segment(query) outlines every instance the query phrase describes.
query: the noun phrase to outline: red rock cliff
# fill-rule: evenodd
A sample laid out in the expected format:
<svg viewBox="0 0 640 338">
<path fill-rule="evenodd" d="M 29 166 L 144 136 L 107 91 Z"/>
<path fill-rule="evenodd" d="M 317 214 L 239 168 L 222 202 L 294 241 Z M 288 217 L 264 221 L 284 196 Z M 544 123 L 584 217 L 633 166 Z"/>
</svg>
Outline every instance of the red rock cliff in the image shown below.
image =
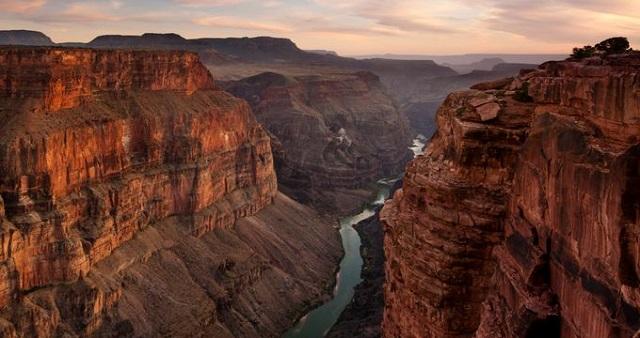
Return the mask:
<svg viewBox="0 0 640 338">
<path fill-rule="evenodd" d="M 199 237 L 212 230 L 230 228 L 239 218 L 252 215 L 272 203 L 277 191 L 269 138 L 254 118 L 247 103 L 213 87 L 212 77 L 193 53 L 177 52 L 98 51 L 85 49 L 36 48 L 1 48 L 0 54 L 0 118 L 4 121 L 0 129 L 0 308 L 4 308 L 0 328 L 16 335 L 54 334 L 62 313 L 49 314 L 46 322 L 34 314 L 45 310 L 31 310 L 29 317 L 17 310 L 26 304 L 22 297 L 40 288 L 84 280 L 94 266 L 134 237 L 170 217 L 180 217 L 179 227 L 185 236 Z M 101 309 L 112 305 L 121 293 L 84 292 L 82 298 L 67 301 Z M 50 330 L 39 327 L 44 322 L 51 326 Z"/>
<path fill-rule="evenodd" d="M 407 170 L 403 188 L 384 208 L 386 267 L 388 279 L 385 286 L 386 302 L 383 330 L 386 337 L 628 337 L 640 330 L 640 197 L 638 185 L 640 174 L 640 55 L 636 53 L 575 61 L 551 62 L 511 80 L 495 82 L 476 87 L 484 89 L 451 94 L 438 112 L 438 130 L 423 156 L 414 160 Z"/>
<path fill-rule="evenodd" d="M 73 108 L 84 102 L 94 101 L 97 97 L 95 92 L 135 90 L 171 91 L 191 93 L 199 89 L 214 89 L 211 75 L 199 61 L 197 55 L 184 52 L 162 53 L 153 52 L 107 51 L 96 52 L 89 49 L 36 49 L 26 48 L 4 49 L 0 59 L 0 90 L 5 98 L 20 99 L 33 98 L 41 101 L 41 109 L 49 111 L 55 111 L 65 108 Z"/>
</svg>

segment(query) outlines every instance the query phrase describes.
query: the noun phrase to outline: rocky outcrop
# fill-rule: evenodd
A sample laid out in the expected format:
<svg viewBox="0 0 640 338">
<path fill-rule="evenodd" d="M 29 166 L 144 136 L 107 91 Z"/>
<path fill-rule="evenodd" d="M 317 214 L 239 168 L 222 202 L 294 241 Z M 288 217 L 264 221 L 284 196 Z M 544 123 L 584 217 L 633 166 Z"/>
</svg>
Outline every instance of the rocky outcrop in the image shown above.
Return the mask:
<svg viewBox="0 0 640 338">
<path fill-rule="evenodd" d="M 169 217 L 139 231 L 134 238 L 124 243 L 109 256 L 95 264 L 83 278 L 72 283 L 58 284 L 24 293 L 20 302 L 2 310 L 0 322 L 2 337 L 61 337 L 70 336 L 95 337 L 279 337 L 311 304 L 330 292 L 335 267 L 339 260 L 340 244 L 332 224 L 321 218 L 313 211 L 278 193 L 273 203 L 251 216 L 239 219 L 233 227 L 217 228 L 200 236 L 192 236 L 188 230 L 189 219 L 184 217 Z"/>
<path fill-rule="evenodd" d="M 366 187 L 377 179 L 401 171 L 410 156 L 408 148 L 411 136 L 404 116 L 397 111 L 393 102 L 385 93 L 377 77 L 370 73 L 361 73 L 294 77 L 273 73 L 265 73 L 230 84 L 227 89 L 234 94 L 247 100 L 253 108 L 257 118 L 272 135 L 277 171 L 281 186 L 300 201 L 312 203 L 334 213 L 346 213 L 358 207 L 369 198 Z"/>
<path fill-rule="evenodd" d="M 404 186 L 384 208 L 381 217 L 385 226 L 386 276 L 385 292 L 384 337 L 631 337 L 640 329 L 638 236 L 640 201 L 637 193 L 640 125 L 640 54 L 630 54 L 546 63 L 537 70 L 522 73 L 513 80 L 494 82 L 475 87 L 483 89 L 450 94 L 438 113 L 438 130 L 424 154 L 410 164 L 404 179 Z"/>
<path fill-rule="evenodd" d="M 168 53 L 117 51 L 105 51 L 98 53 L 89 49 L 34 48 L 25 47 L 21 48 L 5 48 L 0 55 L 0 90 L 3 94 L 4 104 L 21 103 L 29 103 L 28 108 L 48 112 L 78 107 L 82 103 L 87 104 L 99 102 L 100 98 L 96 93 L 112 92 L 119 93 L 130 91 L 168 91 L 184 93 L 189 95 L 198 90 L 210 90 L 215 88 L 212 77 L 195 54 L 183 52 Z"/>
<path fill-rule="evenodd" d="M 107 256 L 120 245 L 157 220 L 173 215 L 192 215 L 191 231 L 195 236 L 219 226 L 229 226 L 239 217 L 254 213 L 272 201 L 276 188 L 268 137 L 254 120 L 246 104 L 214 88 L 211 77 L 193 53 L 102 52 L 68 49 L 24 49 L 1 49 L 2 101 L 4 123 L 0 147 L 1 184 L 8 225 L 3 229 L 2 244 L 7 288 L 3 292 L 0 304 L 6 305 L 21 292 L 56 283 L 76 280 L 86 274 L 92 265 Z M 233 196 L 243 202 L 224 207 Z"/>
<path fill-rule="evenodd" d="M 260 329 L 274 336 L 287 328 L 302 306 L 322 292 L 323 281 L 330 280 L 340 247 L 331 224 L 282 196 L 273 207 L 277 188 L 269 137 L 254 118 L 248 104 L 215 87 L 211 76 L 195 54 L 187 52 L 100 51 L 85 49 L 39 48 L 1 48 L 0 53 L 0 117 L 5 121 L 0 132 L 0 225 L 0 309 L 0 331 L 7 337 L 29 336 L 50 337 L 70 335 L 91 336 L 190 336 L 196 332 L 224 332 L 220 336 L 248 336 Z M 270 285 L 288 285 L 296 292 L 287 296 L 278 295 Z M 277 298 L 283 302 L 278 310 L 267 311 L 263 302 Z M 296 267 L 292 260 L 306 255 L 310 264 Z M 292 240 L 289 233 L 306 234 Z M 284 228 L 275 227 L 275 218 Z"/>
</svg>

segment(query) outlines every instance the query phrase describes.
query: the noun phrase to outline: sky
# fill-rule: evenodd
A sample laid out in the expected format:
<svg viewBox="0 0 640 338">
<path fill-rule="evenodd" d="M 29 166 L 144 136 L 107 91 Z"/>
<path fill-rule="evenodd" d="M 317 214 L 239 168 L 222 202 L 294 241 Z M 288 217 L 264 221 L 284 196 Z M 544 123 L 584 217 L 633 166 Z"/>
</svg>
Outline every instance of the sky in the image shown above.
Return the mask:
<svg viewBox="0 0 640 338">
<path fill-rule="evenodd" d="M 640 49 L 640 0 L 183 0 L 0 0 L 0 29 L 28 29 L 42 31 L 57 42 L 87 42 L 99 35 L 110 34 L 177 33 L 187 38 L 212 37 L 274 36 L 291 38 L 300 48 L 333 50 L 343 55 L 396 54 L 526 53 L 569 53 L 572 47 L 595 43 L 611 36 L 625 36 Z"/>
</svg>

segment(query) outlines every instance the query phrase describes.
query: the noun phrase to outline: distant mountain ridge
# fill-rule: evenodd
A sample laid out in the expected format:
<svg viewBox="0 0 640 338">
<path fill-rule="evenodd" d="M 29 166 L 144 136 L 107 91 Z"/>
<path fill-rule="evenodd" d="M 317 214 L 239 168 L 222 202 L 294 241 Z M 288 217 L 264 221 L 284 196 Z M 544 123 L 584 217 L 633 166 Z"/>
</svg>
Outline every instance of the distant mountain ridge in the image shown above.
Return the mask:
<svg viewBox="0 0 640 338">
<path fill-rule="evenodd" d="M 291 39 L 261 36 L 250 38 L 209 38 L 187 39 L 175 33 L 147 33 L 140 35 L 101 35 L 86 43 L 73 42 L 57 44 L 40 31 L 0 31 L 0 42 L 17 45 L 55 45 L 75 47 L 149 49 L 179 49 L 199 52 L 205 63 L 214 64 L 224 62 L 279 63 L 297 63 L 327 64 L 373 71 L 411 71 L 428 72 L 430 76 L 438 76 L 455 75 L 451 68 L 440 64 L 449 59 L 451 65 L 478 63 L 476 70 L 488 70 L 497 63 L 499 57 L 488 54 L 474 54 L 446 56 L 431 56 L 419 58 L 413 56 L 381 55 L 369 57 L 365 59 L 340 56 L 331 51 L 307 51 L 300 49 Z M 515 55 L 503 54 L 507 56 L 500 58 L 505 62 L 526 63 L 530 64 L 543 62 L 549 60 L 550 55 Z M 526 61 L 527 58 L 541 59 L 539 62 Z M 491 63 L 488 67 L 485 62 Z"/>
<path fill-rule="evenodd" d="M 442 64 L 456 64 L 458 65 L 476 63 L 484 59 L 499 58 L 508 63 L 517 63 L 540 64 L 547 61 L 564 60 L 570 55 L 566 54 L 547 54 L 541 53 L 523 54 L 501 53 L 470 53 L 472 54 L 432 55 L 422 55 L 384 54 L 360 55 L 356 55 L 350 56 L 359 59 L 381 58 L 397 60 L 425 60 L 423 59 L 433 60 L 437 63 Z"/>
<path fill-rule="evenodd" d="M 501 58 L 497 57 L 493 57 L 491 58 L 485 58 L 479 61 L 474 62 L 466 64 L 459 64 L 443 63 L 443 65 L 449 67 L 453 69 L 458 73 L 463 74 L 471 72 L 475 70 L 491 70 L 494 66 L 499 64 L 507 62 Z"/>
<path fill-rule="evenodd" d="M 27 30 L 0 30 L 0 45 L 22 45 L 45 46 L 50 46 L 55 44 L 49 37 L 44 34 L 40 32 Z"/>
<path fill-rule="evenodd" d="M 226 57 L 228 61 L 256 63 L 299 63 L 319 65 L 323 64 L 347 68 L 372 71 L 378 73 L 384 73 L 388 71 L 427 74 L 433 77 L 451 75 L 455 76 L 456 72 L 447 67 L 439 65 L 430 60 L 399 60 L 373 59 L 361 60 L 339 56 L 333 53 L 321 53 L 302 50 L 291 39 L 268 37 L 264 36 L 251 38 L 209 38 L 187 39 L 175 34 L 156 34 L 149 33 L 139 36 L 123 36 L 111 35 L 99 36 L 85 46 L 95 48 L 180 48 L 200 52 L 213 50 Z"/>
<path fill-rule="evenodd" d="M 186 50 L 196 52 L 200 55 L 202 62 L 211 66 L 236 64 L 300 66 L 313 72 L 314 66 L 327 67 L 341 73 L 347 72 L 368 71 L 376 74 L 402 110 L 406 112 L 414 127 L 426 135 L 432 130 L 433 116 L 440 103 L 449 92 L 468 88 L 471 84 L 515 75 L 523 68 L 534 68 L 538 64 L 553 58 L 565 58 L 564 56 L 552 55 L 473 54 L 452 56 L 433 56 L 434 60 L 404 58 L 406 59 L 375 58 L 361 59 L 340 56 L 333 53 L 301 50 L 291 39 L 270 37 L 240 38 L 210 38 L 188 39 L 173 33 L 164 34 L 148 33 L 140 35 L 100 35 L 88 43 L 63 43 L 58 45 L 62 46 L 85 47 L 100 49 L 153 49 Z M 450 67 L 441 64 L 445 59 L 452 63 Z M 25 39 L 24 44 L 33 43 L 35 39 Z M 17 36 L 11 32 L 5 32 L 4 35 Z M 26 35 L 17 33 L 18 38 Z M 4 37 L 0 31 L 0 40 Z M 526 62 L 531 59 L 537 62 Z M 457 71 L 451 67 L 458 67 Z"/>
</svg>

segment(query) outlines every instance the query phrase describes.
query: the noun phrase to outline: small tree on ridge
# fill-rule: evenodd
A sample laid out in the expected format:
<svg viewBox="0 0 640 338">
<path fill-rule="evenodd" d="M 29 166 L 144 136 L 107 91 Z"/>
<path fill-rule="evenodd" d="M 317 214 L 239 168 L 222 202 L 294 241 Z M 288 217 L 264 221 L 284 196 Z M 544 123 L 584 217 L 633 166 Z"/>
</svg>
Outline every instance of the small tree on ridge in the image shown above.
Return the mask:
<svg viewBox="0 0 640 338">
<path fill-rule="evenodd" d="M 580 59 L 590 57 L 596 55 L 604 55 L 625 53 L 626 52 L 631 51 L 630 45 L 628 39 L 625 37 L 613 37 L 602 41 L 594 46 L 588 45 L 581 48 L 577 47 L 573 49 L 573 53 L 571 54 L 571 58 Z"/>
</svg>

